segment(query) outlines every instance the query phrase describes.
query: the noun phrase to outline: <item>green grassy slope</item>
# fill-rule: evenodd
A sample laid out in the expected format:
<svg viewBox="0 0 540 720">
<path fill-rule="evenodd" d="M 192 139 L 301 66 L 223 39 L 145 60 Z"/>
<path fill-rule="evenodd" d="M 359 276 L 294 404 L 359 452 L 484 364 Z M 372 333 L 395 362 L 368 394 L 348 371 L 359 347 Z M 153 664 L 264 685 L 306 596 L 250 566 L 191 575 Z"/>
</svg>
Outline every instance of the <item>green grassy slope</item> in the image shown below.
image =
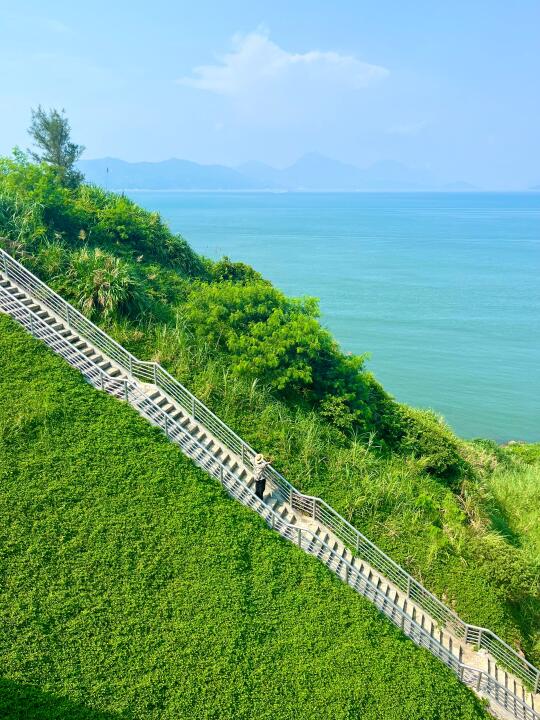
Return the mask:
<svg viewBox="0 0 540 720">
<path fill-rule="evenodd" d="M 531 562 L 535 561 L 540 564 L 540 444 L 530 445 L 517 444 L 508 447 L 507 452 L 511 461 L 505 466 L 500 467 L 492 474 L 489 483 L 503 513 L 505 522 L 519 544 L 529 553 Z"/>
<path fill-rule="evenodd" d="M 158 214 L 145 211 L 124 197 L 85 185 L 71 191 L 61 186 L 52 167 L 34 165 L 19 156 L 13 160 L 0 159 L 0 244 L 142 359 L 156 359 L 257 449 L 272 457 L 276 467 L 303 491 L 323 497 L 469 622 L 488 627 L 525 652 L 530 660 L 540 663 L 540 577 L 524 547 L 515 541 L 500 518 L 503 511 L 488 482 L 493 470 L 506 465 L 505 452 L 491 443 L 461 441 L 436 417 L 396 403 L 363 368 L 361 358 L 346 357 L 317 320 L 315 302 L 287 298 L 248 266 L 224 259 L 216 264 L 196 255 L 182 237 L 172 235 Z"/>
<path fill-rule="evenodd" d="M 91 389 L 81 376 L 6 318 L 0 315 L 0 717 L 12 720 L 52 718 L 223 719 L 271 719 L 454 720 L 487 717 L 477 701 L 440 662 L 408 641 L 370 605 L 338 581 L 324 567 L 272 533 L 257 516 L 228 498 L 217 483 L 193 466 L 178 450 L 125 404 Z"/>
<path fill-rule="evenodd" d="M 518 445 L 511 446 L 505 451 L 509 459 L 487 478 L 487 485 L 494 501 L 494 522 L 498 524 L 501 530 L 526 558 L 536 584 L 540 584 L 540 444 L 530 445 Z M 521 613 L 523 625 L 533 628 L 532 635 L 532 656 L 540 658 L 540 598 L 537 594 L 530 596 L 527 602 L 522 604 Z"/>
</svg>

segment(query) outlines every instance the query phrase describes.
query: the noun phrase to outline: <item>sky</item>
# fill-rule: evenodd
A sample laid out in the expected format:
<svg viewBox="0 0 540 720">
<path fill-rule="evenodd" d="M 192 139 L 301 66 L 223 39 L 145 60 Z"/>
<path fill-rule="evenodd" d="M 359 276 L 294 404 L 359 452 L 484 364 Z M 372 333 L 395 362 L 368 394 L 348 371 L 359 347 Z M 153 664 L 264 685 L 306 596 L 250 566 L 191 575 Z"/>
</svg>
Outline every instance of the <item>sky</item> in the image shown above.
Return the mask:
<svg viewBox="0 0 540 720">
<path fill-rule="evenodd" d="M 182 158 L 199 162 L 235 165 L 256 159 L 280 168 L 313 151 L 363 167 L 381 160 L 393 160 L 428 171 L 445 182 L 463 180 L 487 189 L 523 189 L 540 183 L 540 0 L 454 0 L 450 2 L 386 0 L 275 0 L 264 2 L 241 0 L 112 1 L 0 0 L 0 154 L 8 154 L 15 145 L 26 148 L 31 106 L 66 108 L 75 140 L 86 146 L 85 158 L 111 156 L 131 161 Z"/>
</svg>

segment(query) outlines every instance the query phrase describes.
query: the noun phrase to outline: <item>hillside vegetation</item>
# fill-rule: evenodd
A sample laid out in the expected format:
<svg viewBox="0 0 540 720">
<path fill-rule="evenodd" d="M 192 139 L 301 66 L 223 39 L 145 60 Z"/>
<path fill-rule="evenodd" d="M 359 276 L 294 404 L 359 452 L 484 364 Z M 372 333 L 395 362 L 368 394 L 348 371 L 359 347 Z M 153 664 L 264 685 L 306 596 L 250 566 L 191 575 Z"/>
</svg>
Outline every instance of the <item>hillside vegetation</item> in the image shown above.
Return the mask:
<svg viewBox="0 0 540 720">
<path fill-rule="evenodd" d="M 170 719 L 299 720 L 468 720 L 488 718 L 479 702 L 439 661 L 404 638 L 376 609 L 330 574 L 325 567 L 273 533 L 258 516 L 230 499 L 215 481 L 199 470 L 128 405 L 92 389 L 78 373 L 7 318 L 0 315 L 0 586 L 0 717 L 10 720 Z"/>
<path fill-rule="evenodd" d="M 495 472 L 523 472 L 523 464 L 514 454 L 486 441 L 464 442 L 455 436 L 440 417 L 396 403 L 364 368 L 363 358 L 345 355 L 319 321 L 316 301 L 309 298 L 294 299 L 287 297 L 249 266 L 224 259 L 215 263 L 195 254 L 184 239 L 171 233 L 157 214 L 145 211 L 126 198 L 91 186 L 64 187 L 51 166 L 33 164 L 20 154 L 0 162 L 0 234 L 3 246 L 141 358 L 158 360 L 255 447 L 273 458 L 276 467 L 304 491 L 322 496 L 461 614 L 464 620 L 493 629 L 538 662 L 540 657 L 539 561 L 516 537 L 501 495 L 492 483 Z"/>
<path fill-rule="evenodd" d="M 490 483 L 501 514 L 500 520 L 501 524 L 505 523 L 509 531 L 529 555 L 531 563 L 537 562 L 540 557 L 540 443 L 532 445 L 517 444 L 510 446 L 507 451 L 512 460 L 501 466 L 493 473 Z"/>
</svg>

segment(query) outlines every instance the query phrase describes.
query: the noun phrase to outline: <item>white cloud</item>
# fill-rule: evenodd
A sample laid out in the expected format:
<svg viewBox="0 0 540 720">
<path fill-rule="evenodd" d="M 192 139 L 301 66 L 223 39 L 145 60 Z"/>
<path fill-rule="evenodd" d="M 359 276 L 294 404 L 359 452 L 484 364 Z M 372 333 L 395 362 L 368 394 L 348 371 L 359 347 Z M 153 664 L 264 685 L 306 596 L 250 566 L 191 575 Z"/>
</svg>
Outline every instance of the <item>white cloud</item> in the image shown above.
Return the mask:
<svg viewBox="0 0 540 720">
<path fill-rule="evenodd" d="M 384 67 L 364 62 L 351 55 L 342 55 L 336 52 L 322 52 L 316 49 L 305 53 L 294 53 L 286 51 L 270 39 L 267 33 L 259 30 L 245 35 L 236 35 L 233 39 L 233 50 L 219 58 L 216 64 L 195 67 L 191 76 L 178 79 L 179 84 L 242 100 L 248 96 L 252 98 L 269 91 L 274 95 L 278 88 L 284 86 L 300 92 L 307 86 L 317 90 L 323 94 L 338 87 L 357 90 L 368 86 L 387 76 L 389 71 Z"/>
</svg>

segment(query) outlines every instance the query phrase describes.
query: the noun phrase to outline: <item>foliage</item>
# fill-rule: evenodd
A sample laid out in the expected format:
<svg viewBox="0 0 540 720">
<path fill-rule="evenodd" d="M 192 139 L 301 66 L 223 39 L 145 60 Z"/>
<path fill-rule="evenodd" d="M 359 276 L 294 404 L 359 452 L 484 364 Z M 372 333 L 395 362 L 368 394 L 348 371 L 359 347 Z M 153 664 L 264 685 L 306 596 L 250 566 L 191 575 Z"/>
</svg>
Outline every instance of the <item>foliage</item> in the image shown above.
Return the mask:
<svg viewBox="0 0 540 720">
<path fill-rule="evenodd" d="M 186 719 L 329 720 L 470 720 L 487 717 L 479 701 L 436 659 L 407 640 L 377 610 L 331 575 L 325 567 L 270 531 L 256 515 L 230 499 L 215 481 L 193 466 L 176 447 L 125 404 L 90 388 L 79 374 L 5 318 L 0 318 L 0 350 L 5 371 L 0 376 L 0 571 L 4 591 L 0 596 L 0 713 L 3 717 L 42 720 L 46 717 L 149 720 Z"/>
<path fill-rule="evenodd" d="M 21 257 L 31 249 L 31 245 L 37 243 L 45 234 L 45 230 L 42 225 L 38 205 L 23 202 L 19 198 L 4 194 L 0 194 L 0 228 L 6 244 L 13 255 Z M 32 237 L 32 241 L 28 243 L 27 239 Z"/>
<path fill-rule="evenodd" d="M 275 466 L 304 491 L 324 498 L 473 624 L 490 627 L 512 644 L 519 643 L 534 662 L 540 660 L 540 646 L 536 642 L 540 619 L 538 586 L 533 582 L 527 588 L 531 558 L 489 485 L 490 474 L 512 462 L 512 447 L 505 451 L 484 440 L 468 444 L 456 438 L 438 417 L 398 404 L 364 368 L 361 359 L 343 354 L 319 323 L 315 301 L 289 299 L 245 266 L 226 259 L 217 264 L 196 255 L 183 240 L 172 235 L 156 215 L 142 210 L 125 198 L 83 185 L 74 191 L 65 189 L 48 167 L 33 165 L 21 156 L 0 162 L 0 196 L 19 204 L 15 222 L 0 220 L 0 241 L 57 290 L 75 299 L 72 259 L 96 249 L 118 260 L 138 288 L 133 301 L 121 302 L 105 316 L 98 302 L 91 301 L 94 320 L 141 358 L 159 360 L 251 444 L 275 459 Z M 139 306 L 138 289 L 144 294 L 144 307 Z"/>
<path fill-rule="evenodd" d="M 441 483 L 439 478 L 423 470 L 423 460 L 381 449 L 378 438 L 347 437 L 334 426 L 327 423 L 319 411 L 306 409 L 281 401 L 267 388 L 246 378 L 234 376 L 220 359 L 214 359 L 200 343 L 193 343 L 180 314 L 174 326 L 115 327 L 115 337 L 140 357 L 157 359 L 253 446 L 274 458 L 274 464 L 284 475 L 307 493 L 321 496 L 461 614 L 469 622 L 491 628 L 511 643 L 519 643 L 531 653 L 529 641 L 539 624 L 521 623 L 526 606 L 533 601 L 538 589 L 531 585 L 526 598 L 515 605 L 512 599 L 519 597 L 527 569 L 527 559 L 517 547 L 508 544 L 491 522 L 476 476 L 467 481 L 469 490 L 453 481 Z M 483 557 L 497 559 L 482 549 L 484 544 L 490 545 L 495 537 L 504 542 L 512 561 L 503 584 L 499 583 L 489 564 L 482 565 Z M 505 571 L 507 558 L 500 554 L 501 573 Z"/>
<path fill-rule="evenodd" d="M 533 657 L 540 657 L 540 455 L 540 444 L 527 445 L 519 443 L 509 446 L 504 450 L 507 455 L 507 462 L 499 464 L 495 471 L 487 476 L 486 481 L 489 502 L 495 522 L 514 545 L 518 547 L 526 559 L 526 569 L 521 568 L 522 590 L 519 618 L 521 627 L 533 629 L 531 644 Z M 536 594 L 530 594 L 530 588 L 536 588 Z"/>
<path fill-rule="evenodd" d="M 75 164 L 84 151 L 84 147 L 71 142 L 71 132 L 70 125 L 64 110 L 60 112 L 55 109 L 46 111 L 39 105 L 37 109 L 31 111 L 31 125 L 28 132 L 39 152 L 30 151 L 31 158 L 38 163 L 44 162 L 51 165 L 58 174 L 62 183 L 68 187 L 76 187 L 83 179 L 82 173 L 76 170 Z"/>
<path fill-rule="evenodd" d="M 400 442 L 401 451 L 419 460 L 422 467 L 429 473 L 437 476 L 455 479 L 459 479 L 467 466 L 460 453 L 460 449 L 455 437 L 441 417 L 432 412 L 413 409 L 400 405 L 403 432 Z"/>
<path fill-rule="evenodd" d="M 78 307 L 91 317 L 97 317 L 101 313 L 105 318 L 123 313 L 137 316 L 145 305 L 145 296 L 142 283 L 127 262 L 97 248 L 89 249 L 85 247 L 71 255 L 66 271 L 64 286 L 67 296 L 74 296 Z M 58 256 L 54 254 L 55 246 L 49 245 L 45 260 L 51 264 Z"/>
<path fill-rule="evenodd" d="M 262 382 L 285 396 L 300 397 L 314 402 L 323 401 L 326 415 L 340 426 L 351 429 L 354 423 L 364 432 L 369 426 L 370 409 L 367 403 L 367 385 L 361 373 L 362 358 L 343 355 L 329 332 L 320 326 L 318 306 L 314 298 L 290 299 L 267 283 L 257 281 L 244 284 L 228 281 L 195 284 L 181 310 L 196 339 L 226 354 L 232 371 L 239 376 Z"/>
<path fill-rule="evenodd" d="M 23 243 L 26 252 L 38 253 L 44 241 L 61 240 L 69 250 L 78 250 L 84 245 L 108 250 L 140 264 L 158 262 L 185 276 L 206 276 L 207 271 L 204 263 L 193 251 L 182 237 L 171 233 L 157 214 L 144 210 L 127 198 L 90 186 L 82 185 L 73 190 L 64 187 L 53 168 L 46 165 L 33 165 L 24 155 L 18 154 L 15 159 L 0 159 L 0 196 L 7 205 L 8 211 L 0 215 L 0 238 L 3 234 L 9 242 Z M 30 214 L 33 222 L 23 222 L 24 213 Z M 9 208 L 13 208 L 11 216 L 15 215 L 15 221 L 10 221 Z"/>
<path fill-rule="evenodd" d="M 528 444 L 515 442 L 517 443 L 509 444 L 505 450 L 507 454 L 520 460 L 529 465 L 540 465 L 540 443 Z"/>
<path fill-rule="evenodd" d="M 204 267 L 200 260 L 182 237 L 171 233 L 161 220 L 158 213 L 146 211 L 124 196 L 109 193 L 95 187 L 86 186 L 81 189 L 75 206 L 87 241 L 98 246 L 109 246 L 124 250 L 129 249 L 138 262 L 152 260 L 162 262 L 187 275 L 197 275 L 204 274 Z"/>
<path fill-rule="evenodd" d="M 216 282 L 220 283 L 225 282 L 231 282 L 245 285 L 254 282 L 260 282 L 269 285 L 268 281 L 265 281 L 263 277 L 251 267 L 241 262 L 233 262 L 226 255 L 223 258 L 211 265 L 211 279 Z"/>
</svg>

